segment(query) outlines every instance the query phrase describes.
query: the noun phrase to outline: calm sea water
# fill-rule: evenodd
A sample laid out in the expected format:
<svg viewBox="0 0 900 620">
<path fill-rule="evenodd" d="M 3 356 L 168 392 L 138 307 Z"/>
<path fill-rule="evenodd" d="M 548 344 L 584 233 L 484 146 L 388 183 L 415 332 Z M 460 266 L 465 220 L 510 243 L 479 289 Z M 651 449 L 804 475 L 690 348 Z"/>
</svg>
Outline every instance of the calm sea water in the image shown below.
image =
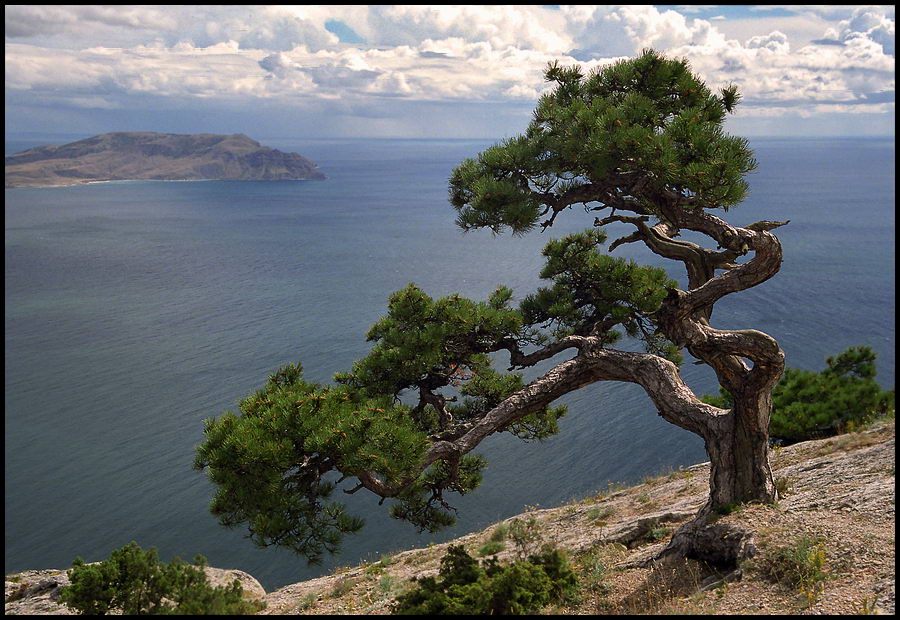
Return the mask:
<svg viewBox="0 0 900 620">
<path fill-rule="evenodd" d="M 255 548 L 240 530 L 224 530 L 207 509 L 213 490 L 203 473 L 191 469 L 194 447 L 202 441 L 203 420 L 232 408 L 282 363 L 302 361 L 309 379 L 325 381 L 367 353 L 366 330 L 385 311 L 388 294 L 414 281 L 434 297 L 456 292 L 482 300 L 501 282 L 522 296 L 538 285 L 539 251 L 547 239 L 590 226 L 593 216 L 574 209 L 551 230 L 518 238 L 457 231 L 446 196 L 448 175 L 455 165 L 489 145 L 489 141 L 342 140 L 326 141 L 267 140 L 265 144 L 311 156 L 329 177 L 323 182 L 130 182 L 72 187 L 6 190 L 5 233 L 5 484 L 5 571 L 69 567 L 75 555 L 94 562 L 134 539 L 143 547 L 157 546 L 163 559 L 204 554 L 213 566 L 246 569 L 269 590 L 386 553 L 453 538 L 536 505 L 551 506 L 605 489 L 610 482 L 627 482 L 706 459 L 700 438 L 660 420 L 644 393 L 632 385 L 597 384 L 561 399 L 570 408 L 559 435 L 538 445 L 503 436 L 491 437 L 479 450 L 491 463 L 481 488 L 457 501 L 459 524 L 437 535 L 418 535 L 410 525 L 391 520 L 371 495 L 348 496 L 347 503 L 368 522 L 361 534 L 346 539 L 342 553 L 315 568 L 285 550 Z M 719 303 L 712 323 L 721 328 L 760 328 L 780 340 L 790 366 L 821 370 L 825 358 L 855 344 L 869 344 L 878 354 L 879 379 L 886 388 L 894 386 L 894 140 L 777 140 L 753 141 L 760 168 L 751 176 L 752 196 L 725 217 L 742 226 L 761 219 L 791 219 L 779 232 L 786 255 L 781 273 L 765 284 Z M 698 392 L 715 392 L 712 374 L 688 363 L 683 375 Z M 615 253 L 653 263 L 634 243 Z M 36 145 L 7 142 L 7 153 Z"/>
</svg>

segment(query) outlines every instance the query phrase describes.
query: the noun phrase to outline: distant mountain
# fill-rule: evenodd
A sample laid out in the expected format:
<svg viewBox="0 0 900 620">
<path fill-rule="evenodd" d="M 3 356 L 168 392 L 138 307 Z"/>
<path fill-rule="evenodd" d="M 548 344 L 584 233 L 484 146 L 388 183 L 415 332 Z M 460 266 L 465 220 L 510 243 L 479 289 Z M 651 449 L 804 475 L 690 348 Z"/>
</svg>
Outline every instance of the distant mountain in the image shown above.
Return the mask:
<svg viewBox="0 0 900 620">
<path fill-rule="evenodd" d="M 220 135 L 210 134 L 168 134 L 145 132 L 113 132 L 59 146 L 42 146 L 6 156 L 5 187 L 30 187 L 79 184 L 89 182 L 117 180 L 308 180 L 325 178 L 314 162 L 296 153 L 287 153 L 267 147 L 243 134 Z"/>
</svg>

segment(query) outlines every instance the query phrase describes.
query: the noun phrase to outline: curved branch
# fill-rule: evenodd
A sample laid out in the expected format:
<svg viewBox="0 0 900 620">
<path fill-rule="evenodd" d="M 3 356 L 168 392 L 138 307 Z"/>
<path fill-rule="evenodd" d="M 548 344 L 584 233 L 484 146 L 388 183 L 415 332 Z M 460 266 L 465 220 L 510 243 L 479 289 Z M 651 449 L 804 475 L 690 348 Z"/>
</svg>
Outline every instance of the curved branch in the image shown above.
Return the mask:
<svg viewBox="0 0 900 620">
<path fill-rule="evenodd" d="M 392 482 L 382 480 L 371 472 L 362 472 L 357 476 L 364 487 L 383 497 L 395 496 L 412 483 L 421 472 L 439 459 L 454 460 L 471 451 L 489 435 L 506 429 L 513 423 L 547 406 L 560 397 L 591 383 L 602 381 L 620 381 L 638 384 L 643 388 L 657 408 L 659 415 L 669 422 L 705 437 L 730 412 L 702 402 L 682 380 L 675 364 L 656 355 L 604 349 L 599 338 L 583 337 L 578 355 L 573 359 L 560 363 L 541 377 L 523 387 L 493 408 L 456 439 L 435 441 L 426 452 L 416 471 L 402 481 Z"/>
<path fill-rule="evenodd" d="M 736 258 L 737 254 L 731 251 L 717 253 L 694 243 L 675 239 L 679 232 L 676 226 L 664 220 L 651 227 L 646 224 L 648 216 L 631 216 L 611 215 L 603 219 L 595 218 L 594 226 L 603 226 L 612 222 L 631 223 L 638 229 L 630 235 L 616 240 L 609 247 L 610 252 L 623 243 L 641 240 L 654 253 L 664 258 L 681 261 L 685 266 L 688 277 L 688 286 L 692 289 L 701 286 L 715 275 L 715 271 Z M 711 309 L 707 309 L 706 313 L 707 319 Z"/>
<path fill-rule="evenodd" d="M 682 345 L 714 352 L 718 355 L 728 355 L 745 357 L 751 360 L 754 364 L 766 366 L 778 364 L 783 362 L 783 353 L 775 339 L 761 331 L 751 329 L 737 330 L 722 330 L 711 327 L 707 323 L 695 320 L 687 320 L 682 323 L 678 332 L 683 339 Z"/>
<path fill-rule="evenodd" d="M 575 335 L 570 335 L 529 354 L 523 354 L 519 348 L 518 342 L 510 340 L 504 342 L 502 348 L 507 349 L 510 353 L 510 366 L 507 370 L 513 370 L 516 368 L 523 368 L 532 366 L 539 362 L 550 358 L 562 351 L 569 348 L 581 348 L 587 341 L 586 337 Z"/>
<path fill-rule="evenodd" d="M 689 291 L 672 290 L 654 317 L 666 337 L 714 369 L 721 384 L 732 391 L 751 381 L 767 384 L 779 376 L 783 367 L 783 355 L 774 339 L 756 330 L 715 330 L 708 322 L 713 304 L 725 295 L 755 286 L 776 274 L 780 268 L 782 257 L 780 241 L 769 231 L 788 222 L 761 221 L 744 228 L 735 227 L 718 217 L 702 211 L 688 211 L 663 208 L 664 214 L 671 219 L 672 224 L 663 223 L 651 228 L 636 218 L 617 218 L 636 225 L 643 240 L 651 250 L 665 257 L 681 259 L 688 270 Z M 724 251 L 716 252 L 689 243 L 667 239 L 664 234 L 673 235 L 681 228 L 702 233 L 717 241 Z M 734 264 L 734 259 L 753 250 L 755 257 L 743 264 Z M 744 363 L 743 356 L 754 362 L 753 370 Z M 715 275 L 716 269 L 726 269 L 725 273 Z"/>
<path fill-rule="evenodd" d="M 753 287 L 767 280 L 776 274 L 780 268 L 782 257 L 781 245 L 776 236 L 766 231 L 755 231 L 737 228 L 737 236 L 748 249 L 755 252 L 755 256 L 746 263 L 738 265 L 722 274 L 715 276 L 697 288 L 692 288 L 686 295 L 683 301 L 682 310 L 691 313 L 713 304 L 725 295 Z"/>
<path fill-rule="evenodd" d="M 729 412 L 701 401 L 681 378 L 677 364 L 653 354 L 621 351 L 609 349 L 600 349 L 591 353 L 600 380 L 614 380 L 634 383 L 641 386 L 653 402 L 660 416 L 667 421 L 706 438 L 710 426 Z"/>
<path fill-rule="evenodd" d="M 533 194 L 554 211 L 553 216 L 543 224 L 544 228 L 552 224 L 556 214 L 566 208 L 579 203 L 598 202 L 606 206 L 599 208 L 611 207 L 643 215 L 651 215 L 650 211 L 639 202 L 631 198 L 641 193 L 650 179 L 647 172 L 620 172 L 604 178 L 602 183 L 594 182 L 588 182 L 569 189 L 561 193 L 545 192 L 539 192 L 532 190 Z"/>
<path fill-rule="evenodd" d="M 544 375 L 515 392 L 488 412 L 462 436 L 453 440 L 442 440 L 432 443 L 416 470 L 403 480 L 396 482 L 383 481 L 371 472 L 362 472 L 356 476 L 366 488 L 382 497 L 393 497 L 415 481 L 419 474 L 439 459 L 456 459 L 473 449 L 487 436 L 504 429 L 517 420 L 542 409 L 561 396 L 595 381 L 590 365 L 584 357 L 580 355 L 575 358 L 557 365 Z"/>
</svg>

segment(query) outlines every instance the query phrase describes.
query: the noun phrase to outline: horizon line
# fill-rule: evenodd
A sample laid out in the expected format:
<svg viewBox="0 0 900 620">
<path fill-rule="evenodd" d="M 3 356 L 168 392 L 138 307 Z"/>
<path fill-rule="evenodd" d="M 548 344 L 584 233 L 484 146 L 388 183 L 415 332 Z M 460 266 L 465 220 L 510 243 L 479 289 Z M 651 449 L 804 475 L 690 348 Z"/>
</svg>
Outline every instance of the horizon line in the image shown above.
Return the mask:
<svg viewBox="0 0 900 620">
<path fill-rule="evenodd" d="M 256 139 L 293 140 L 423 140 L 501 140 L 510 136 L 485 136 L 445 137 L 429 136 L 421 137 L 399 136 L 317 136 L 257 135 Z M 5 132 L 5 139 L 19 137 L 32 139 L 45 136 L 73 137 L 82 136 L 90 137 L 107 133 L 156 133 L 189 135 L 193 133 L 166 131 L 142 130 L 129 131 L 113 130 L 98 133 L 76 132 L 71 133 L 30 131 Z M 760 134 L 758 135 L 745 135 L 737 136 L 752 139 L 837 139 L 841 138 L 856 139 L 862 138 L 883 139 L 895 139 L 895 134 L 878 135 L 874 134 L 833 134 L 811 135 Z M 243 133 L 248 136 L 247 131 L 224 132 L 220 133 L 216 132 L 203 131 L 198 133 L 217 135 L 230 135 Z"/>
</svg>

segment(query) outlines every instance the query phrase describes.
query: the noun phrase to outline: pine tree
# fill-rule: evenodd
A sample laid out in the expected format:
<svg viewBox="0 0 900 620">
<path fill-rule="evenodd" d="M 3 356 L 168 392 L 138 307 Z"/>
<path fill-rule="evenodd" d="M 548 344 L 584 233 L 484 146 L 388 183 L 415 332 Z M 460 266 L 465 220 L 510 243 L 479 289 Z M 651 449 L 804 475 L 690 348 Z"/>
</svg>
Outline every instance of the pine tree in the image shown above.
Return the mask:
<svg viewBox="0 0 900 620">
<path fill-rule="evenodd" d="M 771 231 L 787 222 L 762 221 L 738 228 L 713 213 L 737 206 L 749 192 L 745 176 L 757 166 L 746 140 L 725 134 L 722 123 L 741 98 L 733 85 L 713 94 L 682 60 L 665 58 L 650 49 L 633 59 L 620 61 L 585 75 L 580 68 L 550 64 L 544 77 L 555 86 L 539 100 L 527 130 L 463 161 L 451 174 L 449 197 L 462 231 L 482 228 L 519 235 L 550 227 L 564 211 L 599 212 L 589 230 L 550 241 L 545 248 L 544 286 L 513 305 L 513 291 L 501 286 L 483 303 L 453 295 L 435 300 L 413 284 L 389 297 L 388 313 L 369 330 L 372 351 L 328 386 L 305 382 L 299 364 L 281 369 L 260 390 L 240 403 L 240 414 L 209 420 L 196 462 L 218 486 L 212 509 L 225 525 L 247 524 L 256 543 L 286 545 L 315 560 L 362 524 L 329 498 L 336 477 L 356 479 L 350 493 L 365 489 L 392 501 L 392 514 L 430 531 L 452 522 L 446 492 L 469 493 L 479 483 L 485 460 L 469 453 L 492 433 L 509 432 L 529 441 L 554 434 L 565 408 L 551 406 L 558 397 L 597 381 L 622 381 L 640 384 L 665 420 L 703 437 L 711 462 L 710 499 L 701 516 L 719 505 L 751 501 L 770 502 L 777 496 L 766 452 L 773 387 L 782 373 L 784 356 L 776 341 L 758 330 L 719 330 L 709 324 L 714 304 L 723 297 L 755 286 L 778 273 L 782 258 L 781 244 Z M 685 353 L 711 368 L 734 401 L 728 409 L 703 403 L 682 380 L 678 368 Z M 611 256 L 614 249 L 633 242 L 685 268 L 687 285 L 683 290 L 661 270 Z M 544 374 L 526 385 L 519 371 L 556 356 L 565 356 Z M 633 231 L 607 245 L 605 225 L 626 223 Z M 644 353 L 614 348 L 623 334 L 643 342 Z M 508 352 L 511 366 L 506 373 L 493 368 L 491 353 Z M 708 237 L 715 249 L 677 238 L 685 230 Z M 687 552 L 688 529 L 673 548 Z"/>
</svg>

